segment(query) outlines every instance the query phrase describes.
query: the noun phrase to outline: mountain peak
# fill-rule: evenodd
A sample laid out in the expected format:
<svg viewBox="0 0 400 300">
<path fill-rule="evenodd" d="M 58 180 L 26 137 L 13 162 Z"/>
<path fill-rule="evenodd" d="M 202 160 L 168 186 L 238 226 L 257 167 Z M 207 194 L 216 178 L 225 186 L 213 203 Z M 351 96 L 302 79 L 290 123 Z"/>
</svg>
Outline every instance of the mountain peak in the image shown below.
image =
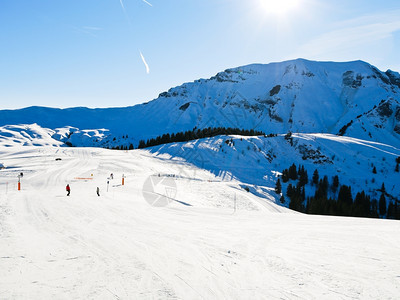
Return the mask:
<svg viewBox="0 0 400 300">
<path fill-rule="evenodd" d="M 129 143 L 138 144 L 139 140 L 153 138 L 166 133 L 174 133 L 198 128 L 215 127 L 231 127 L 260 130 L 267 133 L 285 133 L 289 131 L 308 133 L 316 132 L 345 135 L 374 141 L 389 142 L 398 146 L 400 139 L 400 109 L 399 105 L 400 85 L 400 74 L 392 71 L 383 72 L 361 60 L 348 62 L 320 62 L 299 58 L 278 63 L 254 64 L 227 69 L 208 79 L 202 79 L 173 88 L 160 94 L 158 98 L 143 105 L 123 108 L 95 109 L 81 108 L 57 109 L 34 107 L 12 111 L 0 111 L 0 125 L 37 123 L 43 127 L 53 129 L 71 126 L 83 130 L 108 130 L 100 137 L 94 134 L 101 145 L 113 145 L 119 137 L 130 135 Z"/>
</svg>

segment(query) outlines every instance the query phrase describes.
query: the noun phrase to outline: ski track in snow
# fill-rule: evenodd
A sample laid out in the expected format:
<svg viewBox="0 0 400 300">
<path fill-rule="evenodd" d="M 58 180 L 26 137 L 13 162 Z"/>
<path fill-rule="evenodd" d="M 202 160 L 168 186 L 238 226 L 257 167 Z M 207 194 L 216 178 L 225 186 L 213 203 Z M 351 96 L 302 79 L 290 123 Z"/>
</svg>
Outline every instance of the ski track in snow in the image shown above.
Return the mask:
<svg viewBox="0 0 400 300">
<path fill-rule="evenodd" d="M 0 299 L 95 299 L 296 299 L 396 299 L 400 293 L 400 225 L 399 221 L 313 216 L 298 214 L 241 190 L 238 182 L 220 182 L 210 173 L 178 162 L 158 159 L 146 151 L 113 151 L 89 148 L 76 148 L 26 147 L 0 150 L 0 160 L 11 168 L 0 171 Z M 177 186 L 177 200 L 192 204 L 191 208 L 175 202 L 164 208 L 152 208 L 143 198 L 142 187 L 147 177 L 156 173 L 184 175 L 175 179 Z M 21 171 L 25 174 L 22 180 L 22 191 L 16 191 L 16 174 Z M 68 182 L 71 186 L 71 197 L 66 197 L 65 186 Z M 107 178 L 111 172 L 115 174 L 107 192 Z M 233 211 L 233 197 L 236 193 L 238 204 L 237 211 Z M 121 175 L 126 174 L 125 186 L 121 185 Z M 100 187 L 101 198 L 96 196 L 95 188 Z M 3 182 L 9 182 L 7 194 Z M 93 179 L 81 180 L 76 177 Z"/>
</svg>

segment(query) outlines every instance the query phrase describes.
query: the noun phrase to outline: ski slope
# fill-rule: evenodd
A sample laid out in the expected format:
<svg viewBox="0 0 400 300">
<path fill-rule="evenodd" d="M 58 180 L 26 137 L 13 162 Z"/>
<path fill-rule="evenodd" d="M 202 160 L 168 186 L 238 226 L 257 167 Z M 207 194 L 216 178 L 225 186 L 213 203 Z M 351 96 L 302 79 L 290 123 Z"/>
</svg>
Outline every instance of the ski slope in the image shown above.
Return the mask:
<svg viewBox="0 0 400 300">
<path fill-rule="evenodd" d="M 0 160 L 7 168 L 0 171 L 0 299 L 284 299 L 396 299 L 400 293 L 400 222 L 389 220 L 311 216 L 295 213 L 266 199 L 257 197 L 240 188 L 241 182 L 216 176 L 183 161 L 153 154 L 147 151 L 114 151 L 90 148 L 21 147 L 0 148 Z M 167 193 L 169 205 L 161 207 L 152 206 L 148 202 L 152 193 L 158 195 Z M 148 180 L 156 183 L 158 179 L 170 179 L 166 185 L 158 184 L 149 191 Z M 22 191 L 17 191 L 17 174 L 25 173 L 21 180 Z M 66 196 L 65 187 L 68 182 L 71 187 L 71 197 Z M 96 194 L 96 186 L 100 187 L 100 198 Z M 114 173 L 114 179 L 108 179 L 110 173 Z M 126 177 L 122 186 L 122 174 Z"/>
</svg>

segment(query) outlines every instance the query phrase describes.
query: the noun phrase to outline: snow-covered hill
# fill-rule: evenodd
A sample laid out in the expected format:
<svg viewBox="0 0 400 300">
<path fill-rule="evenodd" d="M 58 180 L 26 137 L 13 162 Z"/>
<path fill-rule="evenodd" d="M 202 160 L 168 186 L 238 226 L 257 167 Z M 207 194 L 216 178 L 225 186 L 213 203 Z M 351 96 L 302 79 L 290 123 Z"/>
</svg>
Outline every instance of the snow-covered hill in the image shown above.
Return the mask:
<svg viewBox="0 0 400 300">
<path fill-rule="evenodd" d="M 400 222 L 391 220 L 314 216 L 295 213 L 241 189 L 239 180 L 222 181 L 211 173 L 182 161 L 168 160 L 165 155 L 154 155 L 145 150 L 117 151 L 94 148 L 75 148 L 15 146 L 0 148 L 0 159 L 8 168 L 0 171 L 0 298 L 11 299 L 235 299 L 396 299 L 400 293 L 399 271 L 400 267 Z M 168 207 L 156 207 L 149 205 L 149 196 L 168 192 L 170 198 Z M 21 191 L 17 191 L 17 177 L 22 171 L 24 175 L 21 181 Z M 66 197 L 65 186 L 68 182 L 71 186 L 71 197 Z M 207 144 L 218 146 L 218 141 L 198 142 Z M 322 143 L 328 137 L 315 138 Z M 100 197 L 96 195 L 96 187 L 100 187 Z M 109 179 L 110 173 L 114 173 L 114 179 Z M 122 186 L 123 173 L 126 178 Z"/>
<path fill-rule="evenodd" d="M 66 134 L 58 136 L 64 142 L 68 141 L 77 146 L 90 146 L 95 144 L 99 146 L 127 145 L 131 143 L 137 147 L 139 140 L 158 136 L 164 133 L 170 133 L 206 127 L 233 127 L 262 130 L 267 133 L 285 133 L 289 131 L 304 133 L 326 133 L 337 134 L 399 146 L 400 142 L 400 74 L 390 71 L 382 72 L 365 62 L 357 61 L 344 63 L 330 62 L 318 62 L 300 59 L 265 65 L 251 65 L 226 70 L 209 79 L 202 79 L 173 88 L 163 93 L 156 99 L 147 103 L 125 108 L 94 109 L 82 108 L 59 109 L 38 107 L 32 107 L 19 110 L 0 110 L 0 125 L 37 124 L 44 128 L 55 130 L 59 128 L 67 129 Z M 96 138 L 87 139 L 88 136 Z"/>
<path fill-rule="evenodd" d="M 293 134 L 290 140 L 283 135 L 272 137 L 258 137 L 222 136 L 183 143 L 170 144 L 154 147 L 149 150 L 156 155 L 174 160 L 182 159 L 198 167 L 208 170 L 223 180 L 236 179 L 246 185 L 257 195 L 274 195 L 273 191 L 279 174 L 285 169 L 289 168 L 293 163 L 297 166 L 304 165 L 310 178 L 315 170 L 317 169 L 321 178 L 326 175 L 331 183 L 333 176 L 338 175 L 340 179 L 340 184 L 350 185 L 354 194 L 363 190 L 374 199 L 379 199 L 380 194 L 379 190 L 384 182 L 388 193 L 399 200 L 400 196 L 400 173 L 395 171 L 396 165 L 396 158 L 400 157 L 400 148 L 384 144 L 328 134 Z M 314 195 L 314 188 L 309 187 L 305 194 Z M 279 195 L 275 195 L 278 204 Z M 373 173 L 374 166 L 378 173 Z"/>
<path fill-rule="evenodd" d="M 195 166 L 206 170 L 212 173 L 222 180 L 238 179 L 244 186 L 246 185 L 256 194 L 263 197 L 270 198 L 279 174 L 285 169 L 289 168 L 293 163 L 297 166 L 304 165 L 310 177 L 316 168 L 320 174 L 321 178 L 326 174 L 331 181 L 334 175 L 340 176 L 341 184 L 352 185 L 354 194 L 363 190 L 374 198 L 379 198 L 379 190 L 384 182 L 389 194 L 398 199 L 400 198 L 400 172 L 395 172 L 396 160 L 400 155 L 400 148 L 385 144 L 329 134 L 308 134 L 296 133 L 289 139 L 283 135 L 268 137 L 221 136 L 182 143 L 173 143 L 150 148 L 146 151 L 174 161 L 184 161 Z M 6 126 L 0 127 L 0 147 L 23 146 L 53 146 L 58 147 L 64 144 L 58 140 L 67 137 L 68 132 L 75 128 L 67 128 L 52 130 L 42 128 L 34 123 L 34 125 Z M 96 146 L 96 141 L 104 137 L 104 133 L 97 130 L 80 131 L 76 130 L 70 140 Z M 306 194 L 311 195 L 315 192 L 312 187 Z M 377 172 L 373 173 L 374 166 Z M 276 194 L 275 201 L 279 198 Z"/>
<path fill-rule="evenodd" d="M 43 128 L 36 124 L 32 124 L 30 125 L 9 125 L 0 127 L 0 147 L 27 146 L 60 146 L 64 145 L 64 143 L 51 137 L 55 134 L 55 131 L 50 129 Z"/>
<path fill-rule="evenodd" d="M 0 147 L 23 146 L 56 146 L 56 147 L 79 144 L 89 146 L 98 146 L 100 141 L 108 134 L 108 130 L 104 129 L 88 130 L 82 130 L 69 126 L 54 129 L 44 128 L 35 123 L 36 124 L 22 125 L 8 125 L 0 127 Z"/>
</svg>

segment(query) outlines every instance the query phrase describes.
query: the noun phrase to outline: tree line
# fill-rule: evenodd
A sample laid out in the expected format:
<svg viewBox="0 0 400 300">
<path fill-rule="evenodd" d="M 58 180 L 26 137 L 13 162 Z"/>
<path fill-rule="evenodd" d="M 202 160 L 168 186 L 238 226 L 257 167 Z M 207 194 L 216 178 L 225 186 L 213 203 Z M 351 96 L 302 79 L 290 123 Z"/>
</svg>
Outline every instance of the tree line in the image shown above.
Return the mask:
<svg viewBox="0 0 400 300">
<path fill-rule="evenodd" d="M 264 132 L 251 129 L 250 130 L 244 129 L 235 128 L 215 127 L 209 127 L 202 129 L 196 129 L 196 128 L 187 131 L 169 134 L 170 133 L 164 134 L 155 138 L 148 139 L 147 141 L 143 140 L 139 141 L 138 149 L 146 148 L 160 145 L 170 143 L 181 142 L 185 142 L 204 138 L 208 138 L 220 135 L 232 135 L 253 136 L 257 136 L 261 135 L 265 136 Z"/>
<path fill-rule="evenodd" d="M 294 164 L 287 169 L 283 170 L 282 175 L 278 179 L 275 188 L 275 192 L 282 195 L 280 199 L 281 203 L 285 203 L 285 196 L 289 197 L 289 208 L 301 212 L 309 214 L 363 217 L 373 217 L 371 218 L 385 217 L 389 219 L 400 219 L 400 201 L 388 194 L 383 183 L 380 189 L 376 190 L 381 193 L 379 200 L 373 199 L 364 191 L 358 192 L 353 200 L 353 194 L 350 186 L 340 184 L 339 176 L 335 175 L 330 182 L 327 176 L 320 178 L 317 168 L 314 172 L 310 181 L 303 165 L 298 167 Z M 305 187 L 309 182 L 311 186 L 314 186 L 315 192 L 313 196 L 306 196 Z M 291 181 L 288 185 L 285 194 L 282 193 L 282 189 L 281 178 L 284 183 Z M 389 199 L 389 204 L 387 207 L 387 199 Z"/>
</svg>

